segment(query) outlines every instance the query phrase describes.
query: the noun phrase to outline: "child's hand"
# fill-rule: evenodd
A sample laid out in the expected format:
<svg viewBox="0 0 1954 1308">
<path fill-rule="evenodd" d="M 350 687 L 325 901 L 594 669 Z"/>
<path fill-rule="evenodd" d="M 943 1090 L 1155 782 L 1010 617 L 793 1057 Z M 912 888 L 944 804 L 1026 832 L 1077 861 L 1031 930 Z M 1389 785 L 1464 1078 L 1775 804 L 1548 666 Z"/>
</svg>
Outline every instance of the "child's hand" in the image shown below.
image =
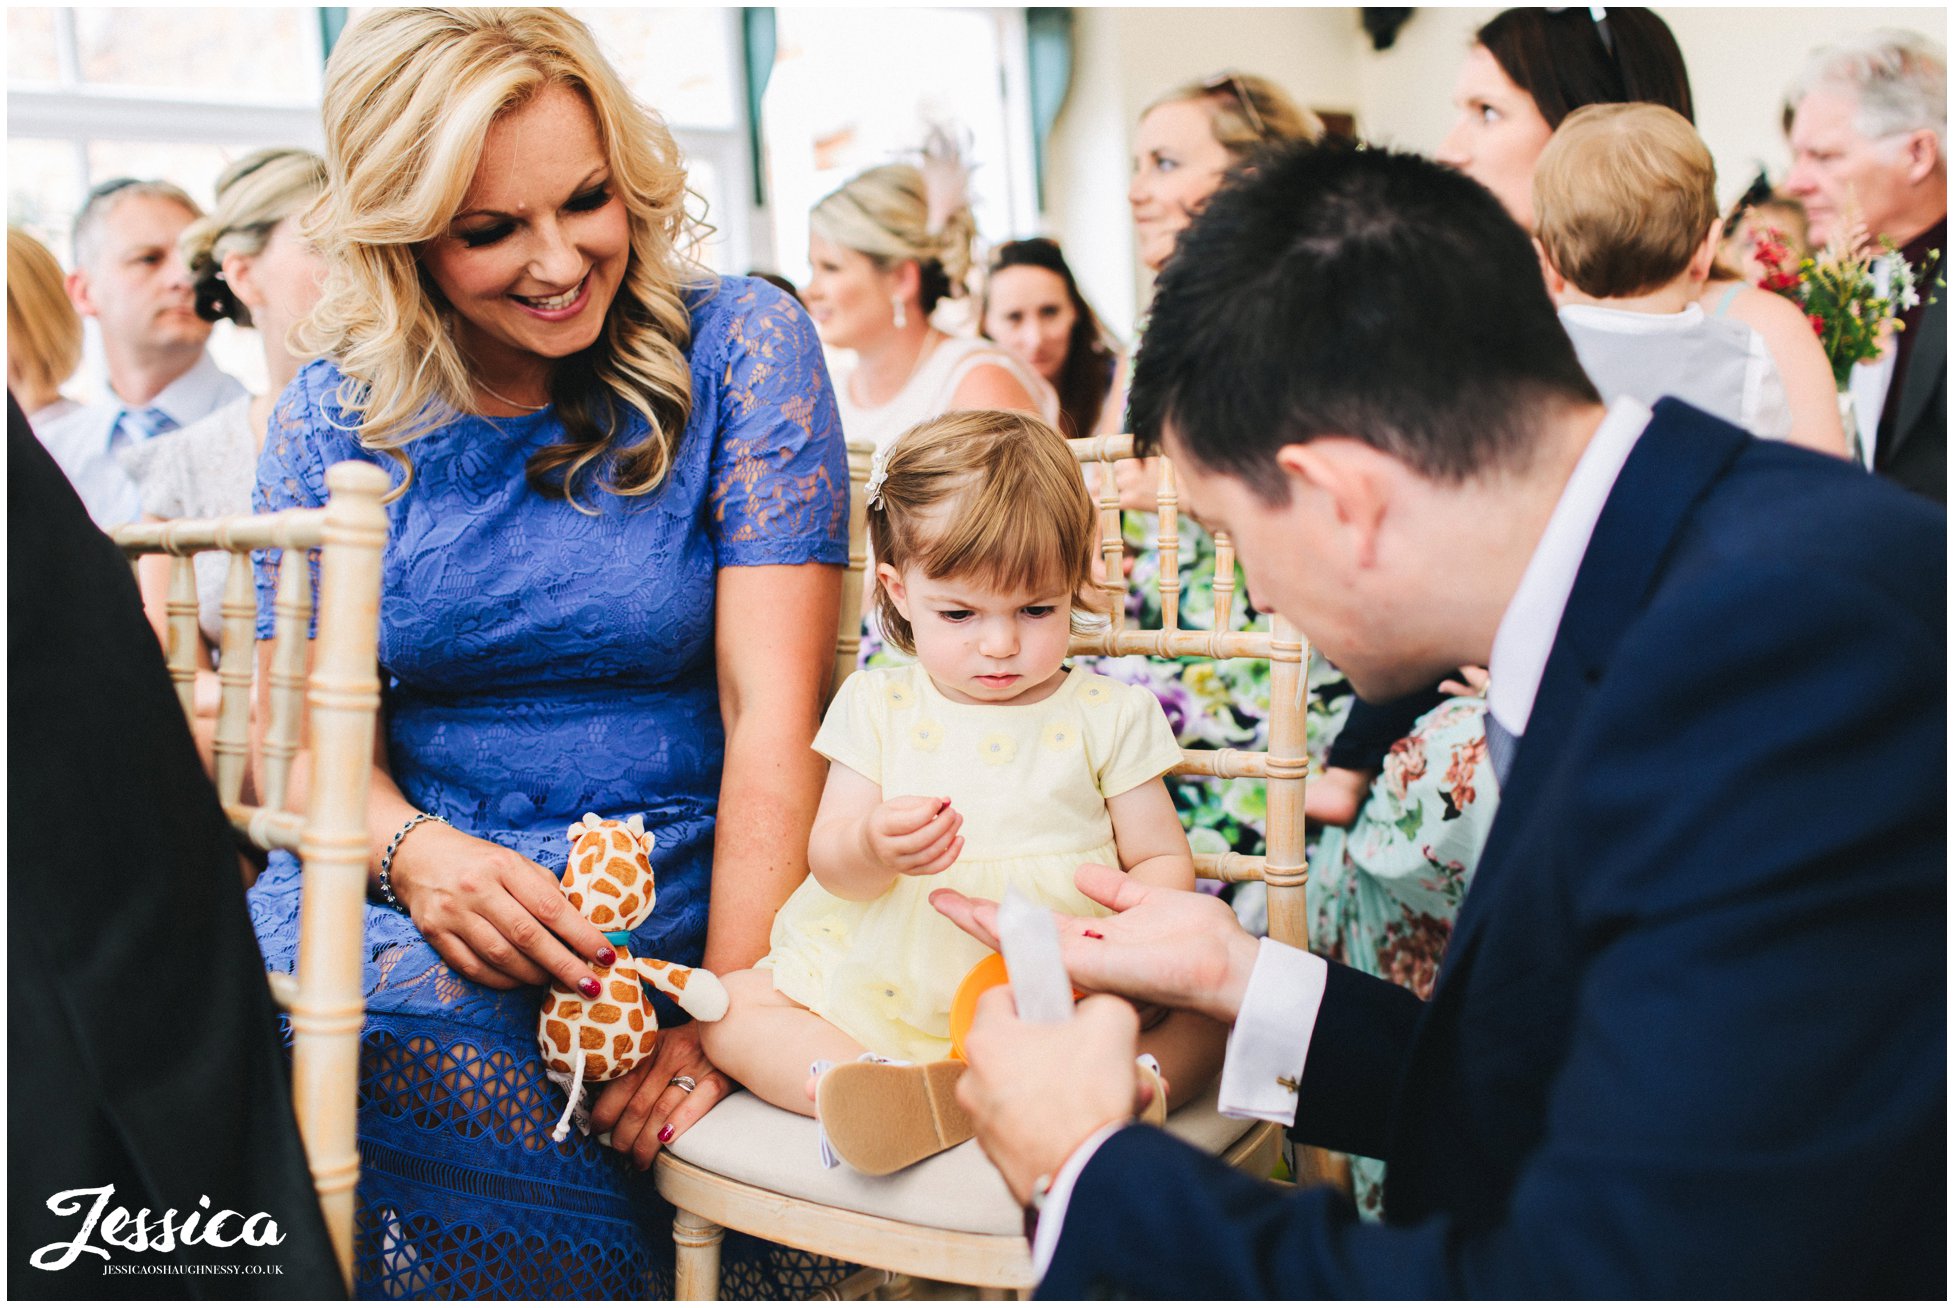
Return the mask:
<svg viewBox="0 0 1954 1308">
<path fill-rule="evenodd" d="M 959 834 L 962 818 L 946 798 L 902 796 L 881 802 L 870 814 L 865 828 L 870 851 L 884 866 L 901 875 L 926 876 L 942 872 L 954 863 L 965 843 Z"/>
</svg>

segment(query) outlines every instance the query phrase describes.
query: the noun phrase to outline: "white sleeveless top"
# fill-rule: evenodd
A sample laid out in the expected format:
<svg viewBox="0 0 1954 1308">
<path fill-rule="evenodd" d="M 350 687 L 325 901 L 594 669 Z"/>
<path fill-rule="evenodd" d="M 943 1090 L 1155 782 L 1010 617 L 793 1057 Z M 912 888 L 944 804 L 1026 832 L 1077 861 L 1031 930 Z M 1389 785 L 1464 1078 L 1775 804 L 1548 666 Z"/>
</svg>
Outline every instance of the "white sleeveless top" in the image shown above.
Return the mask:
<svg viewBox="0 0 1954 1308">
<path fill-rule="evenodd" d="M 1607 405 L 1623 394 L 1647 404 L 1670 394 L 1765 439 L 1783 439 L 1790 433 L 1791 417 L 1784 385 L 1761 334 L 1733 319 L 1706 316 L 1700 306 L 1693 303 L 1677 314 L 1651 314 L 1590 305 L 1564 305 L 1558 313 L 1581 363 Z"/>
<path fill-rule="evenodd" d="M 859 406 L 849 397 L 852 367 L 837 377 L 835 389 L 843 433 L 848 440 L 867 440 L 882 450 L 913 425 L 951 410 L 955 391 L 972 370 L 987 365 L 1001 367 L 1013 375 L 1035 399 L 1041 417 L 1055 424 L 1059 413 L 1059 400 L 1051 387 L 1014 356 L 992 342 L 979 338 L 945 337 L 923 358 L 899 392 L 884 404 L 872 407 Z"/>
</svg>

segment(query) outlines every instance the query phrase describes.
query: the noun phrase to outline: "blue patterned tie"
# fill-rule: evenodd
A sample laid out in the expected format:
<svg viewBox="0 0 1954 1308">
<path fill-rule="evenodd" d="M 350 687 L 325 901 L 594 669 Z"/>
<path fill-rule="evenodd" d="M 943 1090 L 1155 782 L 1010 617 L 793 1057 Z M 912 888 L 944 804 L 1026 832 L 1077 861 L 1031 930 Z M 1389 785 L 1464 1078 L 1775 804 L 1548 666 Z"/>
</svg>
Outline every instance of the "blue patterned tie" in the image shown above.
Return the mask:
<svg viewBox="0 0 1954 1308">
<path fill-rule="evenodd" d="M 110 447 L 114 449 L 128 443 L 147 441 L 157 435 L 176 429 L 180 424 L 160 407 L 149 407 L 140 409 L 128 408 L 123 409 L 111 434 Z"/>
<path fill-rule="evenodd" d="M 1520 739 L 1510 731 L 1488 710 L 1484 716 L 1488 754 L 1495 776 L 1503 790 L 1507 784 Z"/>
</svg>

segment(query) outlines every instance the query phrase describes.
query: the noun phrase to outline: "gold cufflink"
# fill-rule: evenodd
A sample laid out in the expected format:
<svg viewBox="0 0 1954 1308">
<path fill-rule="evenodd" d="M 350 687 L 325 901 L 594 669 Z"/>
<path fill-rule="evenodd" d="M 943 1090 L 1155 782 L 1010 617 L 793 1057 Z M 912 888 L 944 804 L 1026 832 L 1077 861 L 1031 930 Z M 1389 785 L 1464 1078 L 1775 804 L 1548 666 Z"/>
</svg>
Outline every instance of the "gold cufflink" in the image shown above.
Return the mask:
<svg viewBox="0 0 1954 1308">
<path fill-rule="evenodd" d="M 1278 1084 L 1293 1095 L 1299 1093 L 1299 1083 L 1297 1079 L 1286 1077 L 1276 1077 Z"/>
</svg>

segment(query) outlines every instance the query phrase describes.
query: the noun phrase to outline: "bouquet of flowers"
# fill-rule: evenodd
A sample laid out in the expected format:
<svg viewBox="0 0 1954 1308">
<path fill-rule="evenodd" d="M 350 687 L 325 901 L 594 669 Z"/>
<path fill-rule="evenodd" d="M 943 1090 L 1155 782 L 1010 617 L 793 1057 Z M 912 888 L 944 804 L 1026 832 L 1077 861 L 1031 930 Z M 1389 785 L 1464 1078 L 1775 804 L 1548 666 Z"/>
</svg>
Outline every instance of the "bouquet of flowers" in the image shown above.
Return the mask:
<svg viewBox="0 0 1954 1308">
<path fill-rule="evenodd" d="M 1917 273 L 1889 242 L 1881 241 L 1881 249 L 1891 262 L 1883 290 L 1874 265 L 1880 254 L 1870 250 L 1863 226 L 1853 223 L 1840 238 L 1791 267 L 1790 252 L 1781 232 L 1767 230 L 1756 244 L 1756 256 L 1767 272 L 1759 284 L 1800 304 L 1827 354 L 1837 389 L 1846 390 L 1854 365 L 1880 357 L 1892 331 L 1901 329 L 1900 314 L 1918 304 Z"/>
</svg>

